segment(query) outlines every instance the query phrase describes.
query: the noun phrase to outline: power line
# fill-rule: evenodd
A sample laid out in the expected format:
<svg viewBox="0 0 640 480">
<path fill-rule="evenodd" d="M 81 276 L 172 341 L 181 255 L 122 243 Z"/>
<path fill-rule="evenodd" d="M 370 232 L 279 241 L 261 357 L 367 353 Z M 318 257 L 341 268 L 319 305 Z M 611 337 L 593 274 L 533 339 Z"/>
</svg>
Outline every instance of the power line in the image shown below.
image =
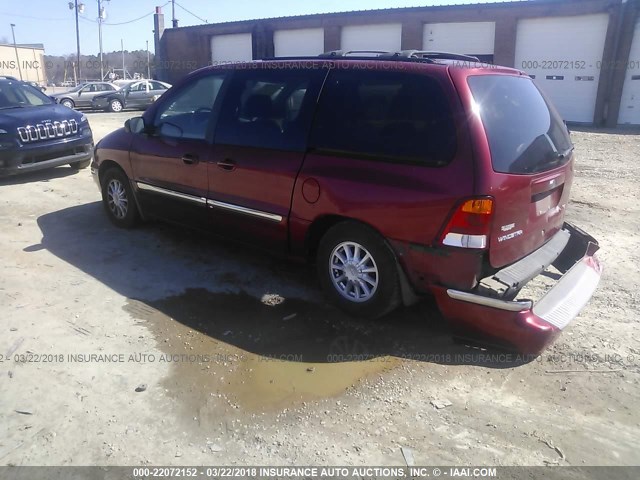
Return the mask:
<svg viewBox="0 0 640 480">
<path fill-rule="evenodd" d="M 52 21 L 68 21 L 70 18 L 61 18 L 41 17 L 26 15 L 2 12 L 0 12 L 1 16 L 24 18 L 30 19 Z M 122 22 L 114 23 L 103 22 L 103 25 L 108 25 L 113 26 L 124 25 L 136 22 L 152 15 L 155 13 L 155 10 L 140 17 L 130 20 Z M 85 16 L 79 16 L 79 19 L 83 21 L 92 23 L 97 24 L 99 20 L 94 20 Z M 186 11 L 200 20 L 208 23 L 207 21 L 197 16 L 180 5 L 178 5 Z M 170 1 L 166 1 L 160 8 L 164 7 L 171 3 Z"/>
<path fill-rule="evenodd" d="M 198 16 L 181 5 L 177 2 L 175 2 L 176 5 L 180 7 L 180 8 L 194 17 L 205 23 L 209 23 L 207 20 L 202 18 Z"/>
<path fill-rule="evenodd" d="M 154 11 L 146 14 L 140 17 L 130 20 L 122 22 L 114 23 L 102 22 L 103 25 L 115 26 L 128 24 L 133 23 L 153 15 L 156 12 Z M 85 21 L 97 24 L 100 21 L 94 20 L 90 18 L 81 16 L 80 18 Z M 160 7 L 161 9 L 170 3 L 170 1 L 167 2 Z"/>
<path fill-rule="evenodd" d="M 113 23 L 103 22 L 103 25 L 108 25 L 112 26 L 123 25 L 133 23 L 148 17 L 152 15 L 154 15 L 155 11 L 146 14 L 138 18 L 123 22 L 115 23 Z M 166 2 L 165 4 L 161 6 L 161 8 L 169 4 L 171 2 Z"/>
<path fill-rule="evenodd" d="M 10 17 L 16 17 L 23 18 L 40 20 L 53 21 L 66 21 L 70 19 L 68 18 L 57 18 L 45 17 L 41 17 L 26 15 L 11 13 L 0 12 L 0 15 Z"/>
</svg>

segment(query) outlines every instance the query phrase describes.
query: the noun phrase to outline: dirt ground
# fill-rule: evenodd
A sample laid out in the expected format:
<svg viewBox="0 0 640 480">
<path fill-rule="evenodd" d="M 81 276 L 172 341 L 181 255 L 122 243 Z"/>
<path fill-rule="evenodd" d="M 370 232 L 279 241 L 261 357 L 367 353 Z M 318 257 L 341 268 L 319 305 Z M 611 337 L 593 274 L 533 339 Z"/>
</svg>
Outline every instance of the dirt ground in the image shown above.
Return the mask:
<svg viewBox="0 0 640 480">
<path fill-rule="evenodd" d="M 117 230 L 107 220 L 88 169 L 75 173 L 68 166 L 0 181 L 0 465 L 196 465 L 405 465 L 401 448 L 411 452 L 417 465 L 634 465 L 640 464 L 640 347 L 638 323 L 640 272 L 640 134 L 574 131 L 578 159 L 568 219 L 600 240 L 604 275 L 593 300 L 550 349 L 526 364 L 500 352 L 479 350 L 454 341 L 446 323 L 429 300 L 373 323 L 349 319 L 323 302 L 312 271 L 237 246 L 158 224 L 149 224 L 132 231 Z M 133 114 L 88 114 L 97 140 Z"/>
</svg>

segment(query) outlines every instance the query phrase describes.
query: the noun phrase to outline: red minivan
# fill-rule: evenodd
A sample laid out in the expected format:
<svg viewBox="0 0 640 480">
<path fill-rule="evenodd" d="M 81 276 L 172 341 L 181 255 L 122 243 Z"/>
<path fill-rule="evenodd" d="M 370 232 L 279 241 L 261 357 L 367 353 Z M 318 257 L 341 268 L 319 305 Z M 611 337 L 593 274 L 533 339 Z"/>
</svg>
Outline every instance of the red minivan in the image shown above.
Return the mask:
<svg viewBox="0 0 640 480">
<path fill-rule="evenodd" d="M 524 72 L 480 63 L 474 57 L 428 52 L 405 51 L 388 53 L 334 52 L 313 58 L 278 59 L 209 67 L 193 72 L 163 95 L 143 116 L 128 120 L 123 128 L 103 138 L 96 147 L 92 171 L 100 188 L 106 213 L 116 226 L 131 227 L 138 221 L 154 218 L 207 230 L 269 251 L 315 262 L 320 282 L 330 301 L 352 315 L 375 318 L 431 294 L 446 318 L 486 342 L 526 353 L 540 353 L 581 310 L 595 291 L 601 274 L 596 239 L 564 221 L 574 169 L 574 153 L 568 130 L 553 106 Z M 524 285 L 547 269 L 555 269 L 560 279 L 539 301 L 518 297 Z"/>
</svg>

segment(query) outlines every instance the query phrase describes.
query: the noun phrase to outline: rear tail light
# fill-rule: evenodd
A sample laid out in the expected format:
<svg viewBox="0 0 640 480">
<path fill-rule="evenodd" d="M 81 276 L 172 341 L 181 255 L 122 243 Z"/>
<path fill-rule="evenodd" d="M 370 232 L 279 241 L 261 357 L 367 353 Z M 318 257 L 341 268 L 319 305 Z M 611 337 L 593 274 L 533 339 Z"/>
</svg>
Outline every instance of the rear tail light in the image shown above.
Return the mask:
<svg viewBox="0 0 640 480">
<path fill-rule="evenodd" d="M 451 216 L 441 236 L 440 241 L 443 245 L 465 248 L 483 249 L 487 247 L 490 233 L 493 210 L 493 199 L 489 198 L 473 198 L 465 201 L 458 206 Z"/>
</svg>

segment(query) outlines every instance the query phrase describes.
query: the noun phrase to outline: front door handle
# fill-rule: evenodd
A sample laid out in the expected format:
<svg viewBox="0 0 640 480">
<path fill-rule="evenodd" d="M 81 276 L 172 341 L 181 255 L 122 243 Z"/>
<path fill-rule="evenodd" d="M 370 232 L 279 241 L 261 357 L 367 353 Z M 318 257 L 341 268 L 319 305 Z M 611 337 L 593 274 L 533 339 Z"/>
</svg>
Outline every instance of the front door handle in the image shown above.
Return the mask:
<svg viewBox="0 0 640 480">
<path fill-rule="evenodd" d="M 217 163 L 218 167 L 224 170 L 228 171 L 232 171 L 236 168 L 236 164 L 233 160 L 229 159 L 224 159 L 226 160 L 218 161 Z"/>
<path fill-rule="evenodd" d="M 196 155 L 190 154 L 186 154 L 182 156 L 182 160 L 184 164 L 192 165 L 198 163 L 198 156 Z"/>
</svg>

